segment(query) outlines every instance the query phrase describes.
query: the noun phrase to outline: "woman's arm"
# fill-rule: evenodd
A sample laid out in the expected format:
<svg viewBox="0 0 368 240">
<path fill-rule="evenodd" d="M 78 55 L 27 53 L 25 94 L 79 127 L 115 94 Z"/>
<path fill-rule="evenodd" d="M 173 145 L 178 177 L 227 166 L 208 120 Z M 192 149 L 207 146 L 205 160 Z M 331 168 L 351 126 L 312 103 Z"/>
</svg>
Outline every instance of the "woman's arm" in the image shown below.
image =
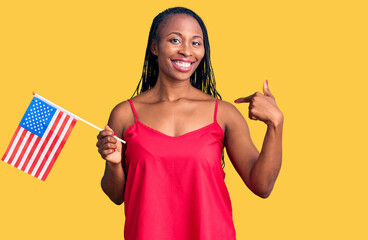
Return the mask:
<svg viewBox="0 0 368 240">
<path fill-rule="evenodd" d="M 256 149 L 250 137 L 248 126 L 244 118 L 238 110 L 230 104 L 226 107 L 227 115 L 225 123 L 226 127 L 225 142 L 227 153 L 232 163 L 244 182 L 253 193 L 263 198 L 267 198 L 271 193 L 281 167 L 282 155 L 282 139 L 283 115 L 277 106 L 274 97 L 270 92 L 266 83 L 264 85 L 264 95 L 257 93 L 245 98 L 240 98 L 235 101 L 238 103 L 245 102 L 249 102 L 249 117 L 254 120 L 259 120 L 267 123 L 267 131 L 264 140 L 261 152 Z"/>
<path fill-rule="evenodd" d="M 106 160 L 105 171 L 101 181 L 101 186 L 106 195 L 116 204 L 119 205 L 124 202 L 124 195 L 126 176 L 123 166 L 125 149 L 125 145 L 118 141 L 114 138 L 114 133 L 120 138 L 122 138 L 123 130 L 122 108 L 121 104 L 116 107 L 111 113 L 110 118 L 108 124 L 103 131 L 101 131 L 97 137 L 98 141 L 96 145 L 100 154 L 102 158 Z"/>
<path fill-rule="evenodd" d="M 126 176 L 123 169 L 121 162 L 119 164 L 115 164 L 108 161 L 106 161 L 105 172 L 103 177 L 102 178 L 101 182 L 101 186 L 104 192 L 115 204 L 120 205 L 124 202 L 124 196 L 125 186 Z"/>
</svg>

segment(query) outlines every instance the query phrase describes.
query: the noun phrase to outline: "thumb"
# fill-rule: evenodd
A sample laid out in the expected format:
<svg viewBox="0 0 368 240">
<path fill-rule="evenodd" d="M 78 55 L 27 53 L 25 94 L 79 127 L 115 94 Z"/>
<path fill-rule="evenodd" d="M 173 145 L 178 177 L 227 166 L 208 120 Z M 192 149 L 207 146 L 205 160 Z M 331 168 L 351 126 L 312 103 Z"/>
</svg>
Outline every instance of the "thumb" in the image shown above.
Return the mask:
<svg viewBox="0 0 368 240">
<path fill-rule="evenodd" d="M 263 82 L 263 92 L 265 96 L 273 96 L 269 89 L 268 84 L 268 80 L 265 80 L 264 84 Z"/>
<path fill-rule="evenodd" d="M 110 131 L 114 134 L 115 134 L 113 130 L 114 129 L 111 129 L 107 124 L 104 129 L 105 130 Z"/>
</svg>

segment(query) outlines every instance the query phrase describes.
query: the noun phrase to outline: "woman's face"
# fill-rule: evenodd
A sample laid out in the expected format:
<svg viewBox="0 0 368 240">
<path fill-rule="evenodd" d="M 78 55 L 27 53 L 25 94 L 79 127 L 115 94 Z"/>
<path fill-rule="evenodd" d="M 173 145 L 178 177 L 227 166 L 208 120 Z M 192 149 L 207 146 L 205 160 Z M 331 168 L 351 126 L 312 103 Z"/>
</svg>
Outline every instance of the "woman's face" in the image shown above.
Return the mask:
<svg viewBox="0 0 368 240">
<path fill-rule="evenodd" d="M 196 19 L 186 14 L 172 14 L 159 25 L 158 29 L 159 41 L 157 45 L 154 40 L 151 50 L 154 55 L 158 56 L 159 76 L 177 80 L 188 80 L 200 63 L 205 53 L 203 41 L 203 34 L 200 26 Z"/>
</svg>

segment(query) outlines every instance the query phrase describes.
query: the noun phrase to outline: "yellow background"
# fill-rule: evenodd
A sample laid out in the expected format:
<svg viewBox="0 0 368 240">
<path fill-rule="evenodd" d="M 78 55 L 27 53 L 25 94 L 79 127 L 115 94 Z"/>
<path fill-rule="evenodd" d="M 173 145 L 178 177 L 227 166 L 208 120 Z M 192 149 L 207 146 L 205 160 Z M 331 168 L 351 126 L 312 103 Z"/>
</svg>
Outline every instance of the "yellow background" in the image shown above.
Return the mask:
<svg viewBox="0 0 368 240">
<path fill-rule="evenodd" d="M 283 143 L 283 165 L 273 193 L 267 200 L 256 197 L 245 186 L 226 156 L 225 179 L 232 200 L 234 220 L 238 239 L 367 239 L 367 153 L 367 54 L 367 6 L 364 1 L 209 1 L 140 1 L 0 1 L 0 34 L 1 124 L 0 155 L 4 153 L 16 128 L 31 100 L 33 91 L 100 127 L 106 124 L 111 109 L 119 102 L 131 97 L 140 77 L 149 28 L 155 15 L 168 7 L 183 6 L 190 8 L 200 15 L 208 28 L 212 53 L 212 61 L 219 91 L 224 100 L 231 102 L 235 99 L 262 90 L 262 82 L 268 78 L 270 88 L 285 116 Z M 97 131 L 84 123 L 78 122 L 46 181 L 42 182 L 1 161 L 0 166 L 0 239 L 122 239 L 124 222 L 124 206 L 115 206 L 100 190 L 100 180 L 105 166 L 95 147 Z M 248 120 L 247 105 L 236 105 L 247 119 L 255 145 L 261 147 L 265 131 L 265 124 Z"/>
</svg>

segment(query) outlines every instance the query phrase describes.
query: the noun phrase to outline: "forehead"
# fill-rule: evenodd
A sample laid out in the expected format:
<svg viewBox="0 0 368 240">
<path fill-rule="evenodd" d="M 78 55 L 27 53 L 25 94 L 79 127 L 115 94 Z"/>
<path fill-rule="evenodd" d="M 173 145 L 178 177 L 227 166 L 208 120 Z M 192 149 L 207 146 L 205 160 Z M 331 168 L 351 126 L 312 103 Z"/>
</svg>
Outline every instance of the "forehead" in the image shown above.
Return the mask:
<svg viewBox="0 0 368 240">
<path fill-rule="evenodd" d="M 162 37 L 172 32 L 179 32 L 183 34 L 203 36 L 202 30 L 197 20 L 191 16 L 190 16 L 186 14 L 173 14 L 169 16 L 162 22 L 161 23 L 159 27 L 159 35 Z"/>
</svg>

